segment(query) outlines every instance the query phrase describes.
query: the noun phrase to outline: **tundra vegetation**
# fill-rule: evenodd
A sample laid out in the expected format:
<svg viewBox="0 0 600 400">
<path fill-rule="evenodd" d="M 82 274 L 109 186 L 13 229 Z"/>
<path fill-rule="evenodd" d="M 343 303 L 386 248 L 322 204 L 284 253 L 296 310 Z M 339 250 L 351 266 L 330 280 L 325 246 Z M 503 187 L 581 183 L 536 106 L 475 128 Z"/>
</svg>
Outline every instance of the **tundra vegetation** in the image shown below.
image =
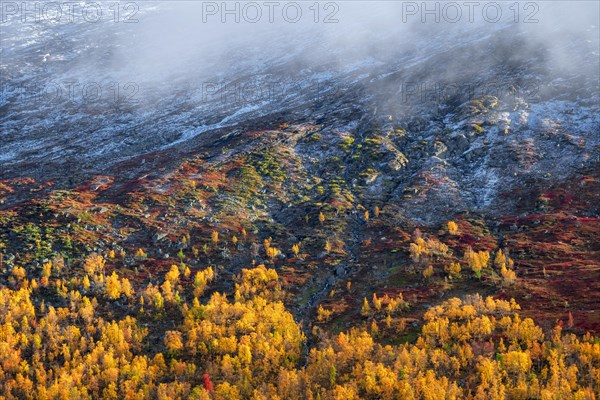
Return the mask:
<svg viewBox="0 0 600 400">
<path fill-rule="evenodd" d="M 386 133 L 376 127 L 365 135 L 325 131 L 316 126 L 285 126 L 282 131 L 247 133 L 246 151 L 223 158 L 199 154 L 142 179 L 94 178 L 66 191 L 32 180 L 1 180 L 0 195 L 9 202 L 0 210 L 0 399 L 228 399 L 597 399 L 600 388 L 600 323 L 597 317 L 599 220 L 588 215 L 600 188 L 594 173 L 538 194 L 534 211 L 494 216 L 459 210 L 443 216 L 436 191 L 446 192 L 449 178 L 431 173 L 416 174 L 409 170 L 417 154 L 425 153 L 432 143 L 421 143 L 417 153 L 405 146 L 406 132 L 398 127 Z M 412 207 L 424 207 L 440 217 L 436 223 L 418 223 L 404 215 Z M 16 202 L 30 192 L 35 196 Z"/>
</svg>

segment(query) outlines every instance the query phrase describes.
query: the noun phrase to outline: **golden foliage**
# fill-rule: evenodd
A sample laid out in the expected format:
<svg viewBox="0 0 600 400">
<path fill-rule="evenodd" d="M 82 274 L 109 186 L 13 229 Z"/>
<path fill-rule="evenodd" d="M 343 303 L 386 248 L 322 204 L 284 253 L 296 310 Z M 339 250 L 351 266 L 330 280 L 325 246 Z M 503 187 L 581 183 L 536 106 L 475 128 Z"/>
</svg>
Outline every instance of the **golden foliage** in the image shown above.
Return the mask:
<svg viewBox="0 0 600 400">
<path fill-rule="evenodd" d="M 331 252 L 332 248 L 331 242 L 328 240 L 326 240 L 324 245 L 324 249 L 325 253 L 329 254 Z"/>
<path fill-rule="evenodd" d="M 279 250 L 277 248 L 273 247 L 267 247 L 266 250 L 266 254 L 268 258 L 273 259 L 279 254 Z"/>
<path fill-rule="evenodd" d="M 12 270 L 12 276 L 16 278 L 18 280 L 23 280 L 25 279 L 27 275 L 25 270 L 23 267 L 15 266 Z"/>
<path fill-rule="evenodd" d="M 426 242 L 422 237 L 418 237 L 415 242 L 410 244 L 409 251 L 411 258 L 414 262 L 419 262 L 428 259 L 433 256 L 442 257 L 446 257 L 449 253 L 449 247 L 435 238 L 429 238 Z"/>
<path fill-rule="evenodd" d="M 203 294 L 207 287 L 208 283 L 214 279 L 214 272 L 212 267 L 209 267 L 204 270 L 197 272 L 194 279 L 194 290 L 193 292 L 195 297 L 199 297 Z"/>
<path fill-rule="evenodd" d="M 94 253 L 84 259 L 84 270 L 88 275 L 93 276 L 104 272 L 104 268 L 105 262 L 102 256 Z M 45 271 L 44 276 L 50 276 L 51 263 L 44 264 Z M 47 267 L 47 273 L 46 270 L 46 265 Z"/>
<path fill-rule="evenodd" d="M 366 297 L 365 297 L 363 301 L 363 302 L 360 314 L 364 316 L 369 316 L 371 313 L 371 308 L 369 303 Z"/>
<path fill-rule="evenodd" d="M 490 258 L 490 253 L 486 251 L 481 251 L 477 252 L 473 251 L 471 247 L 468 247 L 464 255 L 464 261 L 468 264 L 470 268 L 474 273 L 477 278 L 480 278 L 482 270 L 488 267 L 488 265 Z"/>
<path fill-rule="evenodd" d="M 168 270 L 161 288 L 151 284 L 137 289 L 139 302 L 130 302 L 123 297 L 135 297 L 133 285 L 115 271 L 105 277 L 103 260 L 95 255 L 84 262 L 84 284 L 78 279 L 68 280 L 56 272 L 59 278 L 49 280 L 49 287 L 58 290 L 40 302 L 40 294 L 50 289 L 35 290 L 23 276 L 15 289 L 0 286 L 0 397 L 8 399 L 92 398 L 113 399 L 377 399 L 507 399 L 518 398 L 551 399 L 594 399 L 600 384 L 600 340 L 590 335 L 563 334 L 560 325 L 547 334 L 529 318 L 521 318 L 517 302 L 476 295 L 449 299 L 429 308 L 422 317 L 420 330 L 413 341 L 397 340 L 378 344 L 390 330 L 406 336 L 407 319 L 391 317 L 408 306 L 401 295 L 375 294 L 364 298 L 361 313 L 368 318 L 362 328 L 354 328 L 334 334 L 315 329 L 314 342 L 307 342 L 300 325 L 281 301 L 285 295 L 276 271 L 262 266 L 243 270 L 235 279 L 235 296 L 215 292 L 203 300 L 190 294 L 214 279 L 213 268 L 197 272 L 193 284 L 180 279 L 177 265 Z M 317 310 L 317 321 L 330 321 L 334 313 L 321 305 Z M 510 262 L 496 254 L 494 266 L 511 271 Z M 99 276 L 92 291 L 82 291 L 87 277 Z M 177 295 L 174 285 L 183 292 L 179 301 L 172 301 Z M 128 308 L 121 316 L 114 311 L 122 306 Z M 107 303 L 107 298 L 124 300 Z M 572 314 L 567 325 L 573 327 Z"/>
<path fill-rule="evenodd" d="M 135 256 L 141 259 L 145 258 L 147 256 L 143 249 L 142 248 L 138 248 L 135 254 Z"/>
<path fill-rule="evenodd" d="M 450 221 L 447 223 L 447 227 L 448 231 L 451 235 L 455 235 L 458 234 L 458 226 L 455 221 Z"/>
<path fill-rule="evenodd" d="M 460 277 L 461 267 L 460 263 L 450 263 L 450 264 L 447 268 L 446 266 L 446 270 L 449 274 L 451 278 L 456 278 Z"/>
<path fill-rule="evenodd" d="M 177 265 L 172 265 L 169 270 L 165 275 L 165 279 L 167 282 L 168 280 L 171 285 L 175 285 L 179 280 L 180 273 L 179 269 Z"/>
<path fill-rule="evenodd" d="M 121 293 L 121 284 L 118 276 L 114 270 L 111 275 L 107 277 L 105 284 L 105 288 L 106 294 L 110 299 L 116 299 L 120 297 Z"/>
<path fill-rule="evenodd" d="M 291 249 L 294 255 L 297 256 L 299 254 L 300 248 L 299 243 L 295 243 L 297 244 L 292 245 L 292 247 Z"/>
<path fill-rule="evenodd" d="M 422 271 L 423 278 L 428 279 L 432 277 L 434 272 L 433 267 L 431 264 Z"/>
<path fill-rule="evenodd" d="M 321 322 L 325 322 L 329 320 L 333 312 L 332 310 L 328 310 L 322 307 L 322 305 L 319 305 L 319 307 L 317 311 L 317 321 Z"/>
</svg>

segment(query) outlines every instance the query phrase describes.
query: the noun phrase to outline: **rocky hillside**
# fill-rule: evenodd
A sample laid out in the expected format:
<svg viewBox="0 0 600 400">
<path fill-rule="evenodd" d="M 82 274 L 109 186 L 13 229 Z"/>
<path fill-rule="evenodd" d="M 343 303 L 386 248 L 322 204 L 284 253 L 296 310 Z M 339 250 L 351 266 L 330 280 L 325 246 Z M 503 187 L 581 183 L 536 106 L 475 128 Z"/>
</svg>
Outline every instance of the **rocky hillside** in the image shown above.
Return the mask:
<svg viewBox="0 0 600 400">
<path fill-rule="evenodd" d="M 0 125 L 0 397 L 13 398 L 372 399 L 493 398 L 594 399 L 599 386 L 600 284 L 600 95 L 599 25 L 567 18 L 556 26 L 551 18 L 531 27 L 505 20 L 495 24 L 399 24 L 383 11 L 325 29 L 266 29 L 251 37 L 242 25 L 220 42 L 195 25 L 192 11 L 182 21 L 178 3 L 166 3 L 139 10 L 140 25 L 25 23 L 13 15 L 2 21 Z M 64 89 L 100 86 L 106 96 L 96 100 Z"/>
</svg>

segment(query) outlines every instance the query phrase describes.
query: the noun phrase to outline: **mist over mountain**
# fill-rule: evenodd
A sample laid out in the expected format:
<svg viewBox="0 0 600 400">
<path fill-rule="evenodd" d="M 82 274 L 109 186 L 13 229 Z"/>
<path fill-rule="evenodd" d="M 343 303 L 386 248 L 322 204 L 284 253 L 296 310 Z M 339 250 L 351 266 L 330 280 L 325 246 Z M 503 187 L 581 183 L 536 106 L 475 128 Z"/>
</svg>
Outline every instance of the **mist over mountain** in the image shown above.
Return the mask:
<svg viewBox="0 0 600 400">
<path fill-rule="evenodd" d="M 498 10 L 489 6 L 448 8 L 435 2 L 429 10 L 416 3 L 373 2 L 368 4 L 343 2 L 311 9 L 309 5 L 249 8 L 234 2 L 227 6 L 214 3 L 142 2 L 111 9 L 108 3 L 98 3 L 96 8 L 82 6 L 70 8 L 3 8 L 2 73 L 3 176 L 14 177 L 24 168 L 43 168 L 46 174 L 65 170 L 98 172 L 120 161 L 164 148 L 177 148 L 189 141 L 192 145 L 203 132 L 235 126 L 260 118 L 263 125 L 283 114 L 291 122 L 324 121 L 332 129 L 369 118 L 388 118 L 408 129 L 419 120 L 432 124 L 451 116 L 457 107 L 476 97 L 487 95 L 557 108 L 554 123 L 562 123 L 567 101 L 590 117 L 584 130 L 592 134 L 598 102 L 598 34 L 597 5 L 591 2 L 522 4 L 515 8 L 503 3 Z"/>
<path fill-rule="evenodd" d="M 145 1 L 117 2 L 1 1 L 0 15 L 0 399 L 91 399 L 300 400 L 492 399 L 595 400 L 600 394 L 600 3 L 593 1 L 403 2 L 387 1 L 279 2 Z"/>
</svg>

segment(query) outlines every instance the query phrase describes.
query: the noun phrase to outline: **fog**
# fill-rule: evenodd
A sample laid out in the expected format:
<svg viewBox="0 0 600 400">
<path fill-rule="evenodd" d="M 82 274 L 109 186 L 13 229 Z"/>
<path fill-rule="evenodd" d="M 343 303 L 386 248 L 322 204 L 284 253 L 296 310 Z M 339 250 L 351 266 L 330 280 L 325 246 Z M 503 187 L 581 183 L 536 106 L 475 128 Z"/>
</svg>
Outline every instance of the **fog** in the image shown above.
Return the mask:
<svg viewBox="0 0 600 400">
<path fill-rule="evenodd" d="M 348 120 L 361 118 L 356 114 L 407 116 L 445 105 L 438 96 L 423 102 L 423 96 L 405 97 L 413 88 L 452 87 L 475 89 L 454 103 L 468 100 L 471 94 L 489 84 L 505 91 L 534 84 L 539 99 L 579 99 L 597 104 L 599 88 L 599 3 L 594 1 L 486 2 L 377 2 L 356 0 L 327 2 L 240 2 L 150 1 L 61 3 L 48 1 L 2 2 L 0 9 L 0 70 L 1 74 L 0 113 L 3 140 L 0 146 L 0 164 L 16 166 L 11 175 L 20 174 L 17 163 L 66 162 L 70 157 L 87 160 L 93 168 L 101 157 L 106 163 L 184 142 L 209 130 L 231 126 L 255 118 L 286 114 L 291 122 L 303 122 L 338 112 Z"/>
<path fill-rule="evenodd" d="M 598 69 L 599 3 L 594 1 L 488 2 L 396 2 L 392 1 L 278 2 L 240 2 L 154 1 L 58 3 L 44 2 L 3 2 L 1 19 L 3 32 L 1 66 L 8 75 L 31 72 L 39 81 L 84 80 L 111 80 L 123 84 L 133 82 L 139 86 L 139 99 L 178 93 L 182 90 L 202 90 L 202 84 L 255 78 L 279 80 L 300 83 L 311 74 L 318 79 L 341 77 L 351 70 L 369 73 L 368 66 L 391 72 L 424 60 L 433 55 L 470 45 L 476 58 L 496 57 L 495 49 L 476 45 L 487 38 L 496 37 L 510 41 L 519 34 L 520 42 L 511 49 L 511 57 L 525 59 L 531 51 L 543 49 L 546 66 L 556 72 L 595 75 Z M 460 70 L 446 70 L 443 78 L 463 80 Z M 427 77 L 427 71 L 421 71 L 421 79 L 436 80 L 435 74 Z M 23 61 L 26 50 L 30 57 Z"/>
<path fill-rule="evenodd" d="M 482 2 L 474 4 L 467 2 L 446 3 L 341 1 L 328 3 L 294 2 L 180 2 L 140 3 L 139 23 L 126 26 L 132 32 L 117 43 L 111 66 L 114 71 L 136 79 L 182 82 L 183 77 L 195 81 L 216 77 L 227 79 L 234 72 L 259 73 L 273 66 L 290 62 L 303 68 L 326 69 L 333 74 L 355 62 L 393 63 L 402 59 L 404 51 L 428 52 L 446 46 L 451 47 L 459 42 L 473 42 L 489 35 L 507 36 L 509 32 L 520 32 L 528 43 L 513 52 L 528 51 L 535 47 L 547 49 L 547 62 L 557 68 L 575 71 L 583 65 L 572 53 L 595 50 L 598 58 L 598 3 L 590 1 L 574 2 Z M 289 70 L 289 78 L 294 79 L 295 71 Z M 494 49 L 487 49 L 489 56 L 493 56 Z"/>
</svg>

